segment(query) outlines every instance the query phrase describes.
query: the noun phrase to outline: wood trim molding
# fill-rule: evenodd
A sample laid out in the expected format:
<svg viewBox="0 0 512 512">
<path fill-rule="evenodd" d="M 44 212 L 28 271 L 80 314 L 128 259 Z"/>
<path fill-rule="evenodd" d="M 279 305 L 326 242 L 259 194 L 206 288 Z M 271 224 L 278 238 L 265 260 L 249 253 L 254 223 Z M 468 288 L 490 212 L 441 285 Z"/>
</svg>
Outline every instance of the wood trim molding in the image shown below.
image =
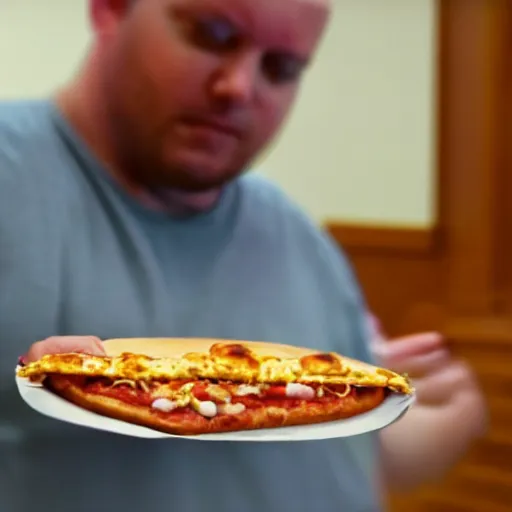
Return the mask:
<svg viewBox="0 0 512 512">
<path fill-rule="evenodd" d="M 439 230 L 433 227 L 422 228 L 366 225 L 349 223 L 344 223 L 337 221 L 329 221 L 324 224 L 327 232 L 344 248 L 353 253 L 362 253 L 369 252 L 373 254 L 414 255 L 432 255 L 440 249 L 441 243 L 441 238 Z"/>
<path fill-rule="evenodd" d="M 436 226 L 431 229 L 359 225 L 331 220 L 325 224 L 327 230 L 347 252 L 371 310 L 378 315 L 388 335 L 392 337 L 433 329 L 441 331 L 455 354 L 473 367 L 488 400 L 490 431 L 442 481 L 405 496 L 390 495 L 390 510 L 394 512 L 425 511 L 477 511 L 495 512 L 509 510 L 512 496 L 512 450 L 508 434 L 512 423 L 510 390 L 510 363 L 512 352 L 512 246 L 509 235 L 512 223 L 512 146 L 508 141 L 512 132 L 512 72 L 508 64 L 512 57 L 512 3 L 508 0 L 438 0 L 440 30 L 438 87 L 437 194 Z"/>
</svg>

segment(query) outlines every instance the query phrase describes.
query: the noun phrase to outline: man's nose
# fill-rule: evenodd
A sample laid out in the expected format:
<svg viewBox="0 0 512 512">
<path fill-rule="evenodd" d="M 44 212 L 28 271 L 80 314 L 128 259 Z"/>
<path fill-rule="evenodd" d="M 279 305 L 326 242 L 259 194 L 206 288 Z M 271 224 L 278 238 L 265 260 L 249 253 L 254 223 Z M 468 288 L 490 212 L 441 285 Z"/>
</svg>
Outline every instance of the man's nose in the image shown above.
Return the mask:
<svg viewBox="0 0 512 512">
<path fill-rule="evenodd" d="M 258 88 L 258 83 L 261 79 L 260 74 L 260 57 L 256 54 L 243 54 L 231 58 L 223 62 L 214 75 L 212 85 L 212 91 L 217 100 L 223 101 L 227 104 L 235 106 L 241 106 L 249 104 L 255 99 Z"/>
</svg>

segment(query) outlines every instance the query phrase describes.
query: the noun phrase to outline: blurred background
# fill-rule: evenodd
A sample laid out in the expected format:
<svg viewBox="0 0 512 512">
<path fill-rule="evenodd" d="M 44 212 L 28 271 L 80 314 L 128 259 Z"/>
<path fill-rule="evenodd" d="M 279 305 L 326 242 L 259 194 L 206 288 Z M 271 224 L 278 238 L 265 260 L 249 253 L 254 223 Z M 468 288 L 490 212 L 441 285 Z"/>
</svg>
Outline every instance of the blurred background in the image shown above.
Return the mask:
<svg viewBox="0 0 512 512">
<path fill-rule="evenodd" d="M 507 387 L 512 386 L 512 234 L 512 17 L 509 0 L 335 0 L 335 17 L 305 83 L 296 108 L 279 140 L 259 159 L 258 171 L 279 182 L 318 222 L 326 226 L 350 256 L 369 302 L 391 337 L 429 328 L 443 330 L 454 350 L 475 366 L 488 397 L 492 424 L 490 432 L 442 482 L 405 497 L 390 496 L 390 511 L 512 512 L 512 397 Z M 89 39 L 84 0 L 0 0 L 0 100 L 47 95 L 74 73 Z"/>
</svg>

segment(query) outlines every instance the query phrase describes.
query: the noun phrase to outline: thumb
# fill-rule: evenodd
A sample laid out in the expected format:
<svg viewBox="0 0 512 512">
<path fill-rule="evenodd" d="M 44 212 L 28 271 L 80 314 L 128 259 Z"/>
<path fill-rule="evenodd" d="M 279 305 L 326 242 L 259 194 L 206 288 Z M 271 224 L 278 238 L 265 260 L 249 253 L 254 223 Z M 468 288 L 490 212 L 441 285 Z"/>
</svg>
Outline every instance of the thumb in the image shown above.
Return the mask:
<svg viewBox="0 0 512 512">
<path fill-rule="evenodd" d="M 52 354 L 78 352 L 86 353 L 92 355 L 105 355 L 105 351 L 102 343 L 100 339 L 94 336 L 55 336 L 35 343 L 31 346 L 26 354 L 21 360 L 25 363 L 29 363 L 40 359 L 47 354 Z"/>
</svg>

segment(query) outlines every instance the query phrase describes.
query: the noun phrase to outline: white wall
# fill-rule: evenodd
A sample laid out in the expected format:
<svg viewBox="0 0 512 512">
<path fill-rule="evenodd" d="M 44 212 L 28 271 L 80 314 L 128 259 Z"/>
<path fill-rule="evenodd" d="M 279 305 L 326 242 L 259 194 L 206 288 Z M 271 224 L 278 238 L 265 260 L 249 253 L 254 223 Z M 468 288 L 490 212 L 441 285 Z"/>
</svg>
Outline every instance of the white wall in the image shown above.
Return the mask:
<svg viewBox="0 0 512 512">
<path fill-rule="evenodd" d="M 262 160 L 263 172 L 279 182 L 319 220 L 334 218 L 348 221 L 425 226 L 433 221 L 435 113 L 435 81 L 436 33 L 435 0 L 334 0 L 335 16 L 321 48 L 318 61 L 310 70 L 296 108 L 279 142 Z M 0 0 L 0 98 L 14 98 L 47 94 L 66 79 L 76 67 L 87 43 L 86 0 Z"/>
<path fill-rule="evenodd" d="M 71 75 L 79 63 L 89 39 L 89 30 L 86 14 L 87 0 L 0 0 L 0 98 L 12 99 L 29 96 L 41 96 L 51 92 Z"/>
<path fill-rule="evenodd" d="M 360 222 L 429 226 L 434 219 L 435 133 L 436 21 L 435 0 L 334 0 L 336 11 L 330 30 L 321 47 L 318 61 L 310 70 L 298 104 L 279 143 L 263 162 L 265 173 L 276 178 L 319 219 L 328 217 Z"/>
</svg>

